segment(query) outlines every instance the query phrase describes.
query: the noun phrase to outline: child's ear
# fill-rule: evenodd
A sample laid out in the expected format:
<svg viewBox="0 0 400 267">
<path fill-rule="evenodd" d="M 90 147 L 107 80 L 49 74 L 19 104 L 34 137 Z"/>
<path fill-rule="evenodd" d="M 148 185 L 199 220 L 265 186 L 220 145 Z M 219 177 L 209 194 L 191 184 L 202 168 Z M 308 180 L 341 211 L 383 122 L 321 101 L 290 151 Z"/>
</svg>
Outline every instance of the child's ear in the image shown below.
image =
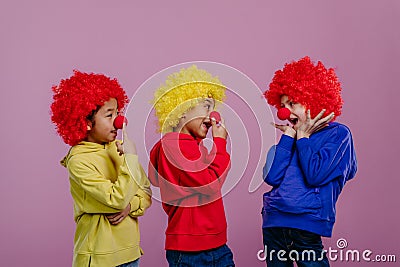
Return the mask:
<svg viewBox="0 0 400 267">
<path fill-rule="evenodd" d="M 186 124 L 186 113 L 183 113 L 178 119 L 178 124 L 177 126 L 178 128 Z"/>
<path fill-rule="evenodd" d="M 87 120 L 87 131 L 90 131 L 92 129 L 93 123 L 89 120 Z"/>
</svg>

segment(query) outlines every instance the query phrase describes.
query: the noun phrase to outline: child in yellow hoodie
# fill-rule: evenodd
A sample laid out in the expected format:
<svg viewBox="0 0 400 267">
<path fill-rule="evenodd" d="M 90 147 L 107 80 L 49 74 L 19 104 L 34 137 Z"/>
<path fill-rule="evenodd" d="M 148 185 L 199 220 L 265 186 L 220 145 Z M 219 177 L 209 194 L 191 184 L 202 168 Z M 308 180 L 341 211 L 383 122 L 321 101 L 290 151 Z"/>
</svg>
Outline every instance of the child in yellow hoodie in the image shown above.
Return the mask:
<svg viewBox="0 0 400 267">
<path fill-rule="evenodd" d="M 151 204 L 151 197 L 150 184 L 139 162 L 134 143 L 130 141 L 124 128 L 124 145 L 116 141 L 117 131 L 113 123 L 119 112 L 129 100 L 116 79 L 111 79 L 101 74 L 90 74 L 74 71 L 74 75 L 68 79 L 62 80 L 58 86 L 53 86 L 54 100 L 51 106 L 51 118 L 56 127 L 59 134 L 67 144 L 72 146 L 68 154 L 60 163 L 68 169 L 69 175 L 70 189 L 74 202 L 74 217 L 77 225 L 74 241 L 74 249 L 73 266 L 102 266 L 106 267 L 121 266 L 139 266 L 139 259 L 143 252 L 139 245 L 140 237 L 138 219 Z"/>
</svg>

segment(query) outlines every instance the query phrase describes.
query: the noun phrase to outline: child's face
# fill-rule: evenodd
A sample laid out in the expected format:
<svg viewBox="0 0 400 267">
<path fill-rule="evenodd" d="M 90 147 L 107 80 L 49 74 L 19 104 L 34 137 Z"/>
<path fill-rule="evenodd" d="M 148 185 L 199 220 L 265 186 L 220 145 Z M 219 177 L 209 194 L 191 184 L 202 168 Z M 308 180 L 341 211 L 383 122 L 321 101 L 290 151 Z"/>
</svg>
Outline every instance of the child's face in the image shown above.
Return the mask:
<svg viewBox="0 0 400 267">
<path fill-rule="evenodd" d="M 180 131 L 182 133 L 190 134 L 194 137 L 203 139 L 206 137 L 208 130 L 211 126 L 211 121 L 209 117 L 210 112 L 214 109 L 215 103 L 214 99 L 210 98 L 205 99 L 200 101 L 198 105 L 193 108 L 189 110 L 184 114 L 184 118 L 181 119 L 180 125 L 183 125 Z"/>
<path fill-rule="evenodd" d="M 306 109 L 302 104 L 295 102 L 294 102 L 286 95 L 282 95 L 281 98 L 281 107 L 284 107 L 289 109 L 291 113 L 289 119 L 288 119 L 291 124 L 292 124 L 294 129 L 297 130 L 298 126 L 306 121 Z"/>
<path fill-rule="evenodd" d="M 97 112 L 93 117 L 94 123 L 88 122 L 89 129 L 88 134 L 87 141 L 102 144 L 114 141 L 117 135 L 117 131 L 113 125 L 114 119 L 116 118 L 118 109 L 117 108 L 117 102 L 115 98 L 111 98 L 110 100 L 104 103 L 104 104 Z"/>
</svg>

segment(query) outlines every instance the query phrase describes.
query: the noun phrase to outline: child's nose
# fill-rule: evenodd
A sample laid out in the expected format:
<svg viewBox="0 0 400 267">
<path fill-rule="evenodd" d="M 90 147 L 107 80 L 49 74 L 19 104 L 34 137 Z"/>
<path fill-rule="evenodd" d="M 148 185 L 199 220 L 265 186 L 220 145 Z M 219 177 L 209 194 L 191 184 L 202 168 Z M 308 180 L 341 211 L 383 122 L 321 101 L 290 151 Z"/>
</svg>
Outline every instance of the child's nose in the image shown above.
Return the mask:
<svg viewBox="0 0 400 267">
<path fill-rule="evenodd" d="M 277 117 L 281 120 L 287 120 L 290 116 L 291 112 L 288 108 L 284 107 L 283 107 L 279 109 L 278 108 Z"/>
<path fill-rule="evenodd" d="M 123 127 L 123 123 L 128 124 L 128 120 L 126 119 L 127 118 L 121 115 L 118 115 L 114 120 L 113 124 L 116 129 L 122 129 Z"/>
<path fill-rule="evenodd" d="M 221 114 L 220 116 L 219 112 L 215 111 L 212 111 L 209 115 L 210 119 L 213 118 L 215 119 L 218 124 L 221 120 Z"/>
</svg>

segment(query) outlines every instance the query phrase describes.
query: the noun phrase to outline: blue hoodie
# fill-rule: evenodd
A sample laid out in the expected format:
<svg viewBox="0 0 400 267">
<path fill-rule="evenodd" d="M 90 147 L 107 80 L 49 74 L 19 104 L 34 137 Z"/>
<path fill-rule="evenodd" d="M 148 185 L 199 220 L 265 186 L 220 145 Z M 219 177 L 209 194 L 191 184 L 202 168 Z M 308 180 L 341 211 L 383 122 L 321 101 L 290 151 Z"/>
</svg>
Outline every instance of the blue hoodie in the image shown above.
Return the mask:
<svg viewBox="0 0 400 267">
<path fill-rule="evenodd" d="M 264 181 L 274 188 L 263 195 L 263 228 L 274 227 L 286 227 L 304 230 L 324 236 L 330 237 L 335 220 L 336 211 L 335 206 L 338 198 L 346 182 L 354 177 L 357 170 L 357 162 L 350 130 L 344 125 L 335 122 L 306 138 L 296 139 L 283 134 L 278 144 L 270 149 L 267 156 L 267 161 L 263 170 Z"/>
</svg>

